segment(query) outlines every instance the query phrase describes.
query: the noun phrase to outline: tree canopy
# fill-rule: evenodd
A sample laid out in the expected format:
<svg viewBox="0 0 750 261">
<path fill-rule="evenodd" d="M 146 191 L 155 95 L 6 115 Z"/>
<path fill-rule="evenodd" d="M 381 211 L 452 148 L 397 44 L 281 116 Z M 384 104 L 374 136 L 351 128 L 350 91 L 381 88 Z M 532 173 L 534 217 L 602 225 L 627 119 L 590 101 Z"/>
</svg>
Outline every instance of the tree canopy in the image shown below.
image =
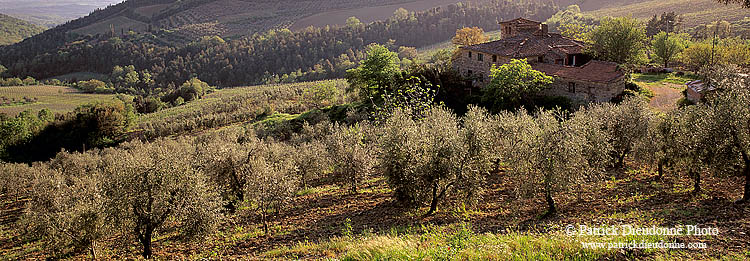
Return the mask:
<svg viewBox="0 0 750 261">
<path fill-rule="evenodd" d="M 600 26 L 591 32 L 589 38 L 591 41 L 590 51 L 597 57 L 604 60 L 620 63 L 636 63 L 642 54 L 646 45 L 646 39 L 645 28 L 643 24 L 635 18 L 623 17 L 617 18 L 606 18 L 602 19 Z"/>
<path fill-rule="evenodd" d="M 461 46 L 465 46 L 477 44 L 481 43 L 486 42 L 488 38 L 484 34 L 484 30 L 480 28 L 476 27 L 465 27 L 457 30 L 455 35 L 451 41 L 454 45 Z"/>
<path fill-rule="evenodd" d="M 498 67 L 494 64 L 491 70 L 490 82 L 485 88 L 483 93 L 482 102 L 486 104 L 491 110 L 496 112 L 505 109 L 517 108 L 521 105 L 528 104 L 532 96 L 545 89 L 554 82 L 554 78 L 538 71 L 534 70 L 525 58 L 520 60 L 514 59 L 507 63 Z"/>
</svg>

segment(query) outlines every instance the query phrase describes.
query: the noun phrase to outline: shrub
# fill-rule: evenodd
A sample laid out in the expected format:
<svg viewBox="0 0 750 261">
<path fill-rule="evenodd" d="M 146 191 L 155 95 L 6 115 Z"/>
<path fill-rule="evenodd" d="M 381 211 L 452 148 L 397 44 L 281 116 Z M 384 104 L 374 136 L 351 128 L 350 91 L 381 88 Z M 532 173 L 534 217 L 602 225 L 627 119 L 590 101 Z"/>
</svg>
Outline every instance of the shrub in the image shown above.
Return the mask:
<svg viewBox="0 0 750 261">
<path fill-rule="evenodd" d="M 82 91 L 91 93 L 95 92 L 99 89 L 100 90 L 104 90 L 107 88 L 106 83 L 103 82 L 99 80 L 93 79 L 92 80 L 86 81 L 81 81 L 77 83 L 79 89 L 84 90 Z"/>
<path fill-rule="evenodd" d="M 181 85 L 179 91 L 180 95 L 184 100 L 185 102 L 189 102 L 198 99 L 202 98 L 211 87 L 206 83 L 197 78 L 192 78 Z"/>
<path fill-rule="evenodd" d="M 335 82 L 328 81 L 320 83 L 308 88 L 304 89 L 302 96 L 302 100 L 306 105 L 314 108 L 318 108 L 335 104 L 337 99 L 339 95 L 339 89 L 336 87 Z"/>
</svg>

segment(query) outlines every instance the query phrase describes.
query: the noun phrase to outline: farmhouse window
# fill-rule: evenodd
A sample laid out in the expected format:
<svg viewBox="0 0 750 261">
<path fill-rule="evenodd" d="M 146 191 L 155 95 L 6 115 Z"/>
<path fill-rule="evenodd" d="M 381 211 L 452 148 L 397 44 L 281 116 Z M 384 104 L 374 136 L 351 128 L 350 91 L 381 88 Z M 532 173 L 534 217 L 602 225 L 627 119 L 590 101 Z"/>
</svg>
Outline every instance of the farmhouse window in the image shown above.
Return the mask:
<svg viewBox="0 0 750 261">
<path fill-rule="evenodd" d="M 568 91 L 572 93 L 575 93 L 576 91 L 576 83 L 574 82 L 569 82 L 568 85 Z"/>
<path fill-rule="evenodd" d="M 497 55 L 493 55 L 492 58 L 492 62 L 497 62 Z"/>
<path fill-rule="evenodd" d="M 467 75 L 467 76 L 471 77 L 473 73 L 473 71 L 472 70 L 468 70 Z"/>
<path fill-rule="evenodd" d="M 478 57 L 478 61 L 483 61 L 483 54 L 480 53 L 476 56 Z"/>
<path fill-rule="evenodd" d="M 472 52 L 468 52 L 468 57 L 471 58 L 472 58 Z"/>
<path fill-rule="evenodd" d="M 544 61 L 544 57 L 543 56 L 539 56 L 538 58 L 538 62 L 543 63 Z"/>
</svg>

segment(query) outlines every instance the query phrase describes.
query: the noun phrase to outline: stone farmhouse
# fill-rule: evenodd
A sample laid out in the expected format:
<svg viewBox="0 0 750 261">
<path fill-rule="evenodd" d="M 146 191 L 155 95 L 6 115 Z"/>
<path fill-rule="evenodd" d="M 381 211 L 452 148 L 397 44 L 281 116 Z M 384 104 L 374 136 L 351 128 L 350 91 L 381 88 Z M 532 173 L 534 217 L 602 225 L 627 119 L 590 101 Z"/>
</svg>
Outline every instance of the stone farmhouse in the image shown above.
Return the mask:
<svg viewBox="0 0 750 261">
<path fill-rule="evenodd" d="M 567 97 L 576 102 L 606 102 L 625 91 L 625 74 L 616 63 L 594 60 L 583 52 L 585 43 L 564 37 L 556 33 L 549 33 L 547 25 L 540 22 L 519 18 L 501 23 L 501 40 L 460 47 L 457 58 L 453 62 L 453 68 L 470 80 L 473 87 L 482 88 L 489 83 L 490 70 L 493 65 L 501 65 L 507 63 L 512 59 L 527 59 L 534 69 L 555 77 L 555 81 L 549 89 L 543 91 L 542 95 Z"/>
</svg>

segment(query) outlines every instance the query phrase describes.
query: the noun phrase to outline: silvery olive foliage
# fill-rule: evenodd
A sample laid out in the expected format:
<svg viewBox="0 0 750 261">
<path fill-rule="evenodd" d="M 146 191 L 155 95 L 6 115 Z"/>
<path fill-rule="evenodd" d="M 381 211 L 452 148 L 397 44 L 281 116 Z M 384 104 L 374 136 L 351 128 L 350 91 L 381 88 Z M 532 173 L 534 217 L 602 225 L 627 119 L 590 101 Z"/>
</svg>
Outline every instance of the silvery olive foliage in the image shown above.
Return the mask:
<svg viewBox="0 0 750 261">
<path fill-rule="evenodd" d="M 360 184 L 375 173 L 377 162 L 377 155 L 375 151 L 376 147 L 369 140 L 370 135 L 367 133 L 373 129 L 368 123 L 359 123 L 352 126 L 341 125 L 335 124 L 330 134 L 325 141 L 333 168 L 333 175 L 343 184 L 348 185 L 352 193 L 357 193 Z"/>
<path fill-rule="evenodd" d="M 259 152 L 261 148 L 261 141 L 255 137 L 253 132 L 245 133 L 239 130 L 229 130 L 205 135 L 196 138 L 194 142 L 196 153 L 195 162 L 196 166 L 206 174 L 227 203 L 226 207 L 233 212 L 245 199 L 245 193 L 244 189 L 248 178 L 242 171 L 246 164 L 249 164 L 255 153 Z"/>
<path fill-rule="evenodd" d="M 328 154 L 327 148 L 323 142 L 314 139 L 313 141 L 302 143 L 294 147 L 295 154 L 292 158 L 296 167 L 296 174 L 301 183 L 301 188 L 307 188 L 310 181 L 320 177 L 325 172 L 329 170 L 332 163 Z"/>
<path fill-rule="evenodd" d="M 30 192 L 29 186 L 32 179 L 34 170 L 26 164 L 4 163 L 0 160 L 0 193 L 11 196 L 16 199 L 18 199 Z"/>
<path fill-rule="evenodd" d="M 555 194 L 568 191 L 575 184 L 599 177 L 602 172 L 585 157 L 587 141 L 581 126 L 573 124 L 566 114 L 558 110 L 554 111 L 541 111 L 532 116 L 523 111 L 513 114 L 505 114 L 504 117 L 513 117 L 504 121 L 514 121 L 519 124 L 515 132 L 503 137 L 506 139 L 515 140 L 515 146 L 506 148 L 503 158 L 509 167 L 509 173 L 521 182 L 518 191 L 521 195 L 531 196 L 540 194 L 545 196 L 548 206 L 547 214 L 556 213 L 556 206 L 553 198 Z"/>
<path fill-rule="evenodd" d="M 485 111 L 472 107 L 464 120 L 464 127 L 458 117 L 443 107 L 437 107 L 430 110 L 422 120 L 416 120 L 407 112 L 398 109 L 382 126 L 383 130 L 380 142 L 382 167 L 389 184 L 393 188 L 396 198 L 403 202 L 419 205 L 428 203 L 430 207 L 428 214 L 435 212 L 440 201 L 450 193 L 461 195 L 470 200 L 475 200 L 480 196 L 482 181 L 492 165 L 491 157 L 488 152 L 491 147 L 489 131 L 483 127 L 489 117 Z"/>
<path fill-rule="evenodd" d="M 713 137 L 718 140 L 713 144 L 712 148 L 716 148 L 717 153 L 713 163 L 719 167 L 713 167 L 724 173 L 733 173 L 740 172 L 745 178 L 743 198 L 739 202 L 750 202 L 750 105 L 750 79 L 740 76 L 735 69 L 731 68 L 715 70 L 720 71 L 731 72 L 715 78 L 712 82 L 716 84 L 717 90 L 714 94 L 707 97 L 707 109 L 711 111 L 714 132 Z M 734 168 L 740 170 L 735 172 Z"/>
<path fill-rule="evenodd" d="M 242 165 L 241 172 L 247 182 L 244 187 L 246 198 L 248 202 L 258 214 L 263 224 L 264 232 L 268 234 L 268 224 L 270 220 L 269 212 L 278 213 L 292 198 L 296 190 L 299 186 L 299 179 L 295 176 L 296 170 L 294 163 L 294 159 L 293 150 L 291 146 L 281 143 L 271 141 L 261 143 L 258 151 L 255 151 L 248 164 Z"/>
<path fill-rule="evenodd" d="M 103 206 L 105 199 L 101 192 L 102 186 L 95 160 L 91 160 L 91 156 L 84 154 L 71 154 L 63 155 L 58 155 L 58 159 L 62 157 L 66 158 L 66 166 L 41 166 L 35 167 L 28 202 L 21 222 L 32 230 L 36 236 L 41 236 L 47 250 L 54 256 L 59 256 L 70 253 L 77 253 L 87 249 L 94 259 L 97 249 L 96 244 L 102 237 L 107 235 L 111 228 L 107 222 Z"/>
<path fill-rule="evenodd" d="M 720 136 L 715 135 L 722 127 L 714 125 L 712 121 L 713 116 L 711 111 L 704 105 L 697 105 L 693 106 L 689 106 L 680 110 L 674 111 L 667 123 L 671 125 L 670 127 L 673 141 L 670 145 L 669 152 L 673 153 L 670 163 L 676 175 L 684 175 L 694 180 L 694 192 L 697 193 L 701 190 L 700 186 L 702 174 L 710 172 L 716 158 L 715 156 L 719 151 L 721 140 Z"/>
<path fill-rule="evenodd" d="M 636 143 L 648 134 L 649 123 L 654 116 L 645 100 L 639 97 L 627 97 L 621 104 L 617 105 L 611 103 L 607 103 L 592 105 L 588 108 L 579 112 L 577 115 L 588 119 L 587 122 L 596 124 L 605 133 L 607 146 L 611 146 L 611 157 L 608 161 L 616 168 L 623 168 L 625 157 L 632 152 Z M 586 124 L 584 121 L 578 124 Z"/>
<path fill-rule="evenodd" d="M 638 161 L 656 167 L 660 179 L 662 178 L 667 169 L 674 165 L 674 160 L 678 155 L 677 146 L 673 145 L 677 142 L 677 118 L 674 112 L 666 113 L 656 114 L 649 124 L 647 134 L 636 143 L 634 150 L 634 158 Z"/>
<path fill-rule="evenodd" d="M 186 140 L 158 140 L 152 143 L 132 142 L 123 145 L 118 149 L 108 149 L 102 152 L 101 169 L 104 181 L 103 192 L 105 199 L 104 210 L 111 225 L 122 232 L 131 233 L 143 247 L 142 257 L 149 259 L 152 255 L 151 243 L 153 238 L 169 224 L 175 224 L 184 238 L 198 238 L 215 228 L 220 215 L 219 211 L 222 201 L 217 192 L 211 187 L 209 179 L 202 170 L 194 166 L 195 151 Z"/>
</svg>

